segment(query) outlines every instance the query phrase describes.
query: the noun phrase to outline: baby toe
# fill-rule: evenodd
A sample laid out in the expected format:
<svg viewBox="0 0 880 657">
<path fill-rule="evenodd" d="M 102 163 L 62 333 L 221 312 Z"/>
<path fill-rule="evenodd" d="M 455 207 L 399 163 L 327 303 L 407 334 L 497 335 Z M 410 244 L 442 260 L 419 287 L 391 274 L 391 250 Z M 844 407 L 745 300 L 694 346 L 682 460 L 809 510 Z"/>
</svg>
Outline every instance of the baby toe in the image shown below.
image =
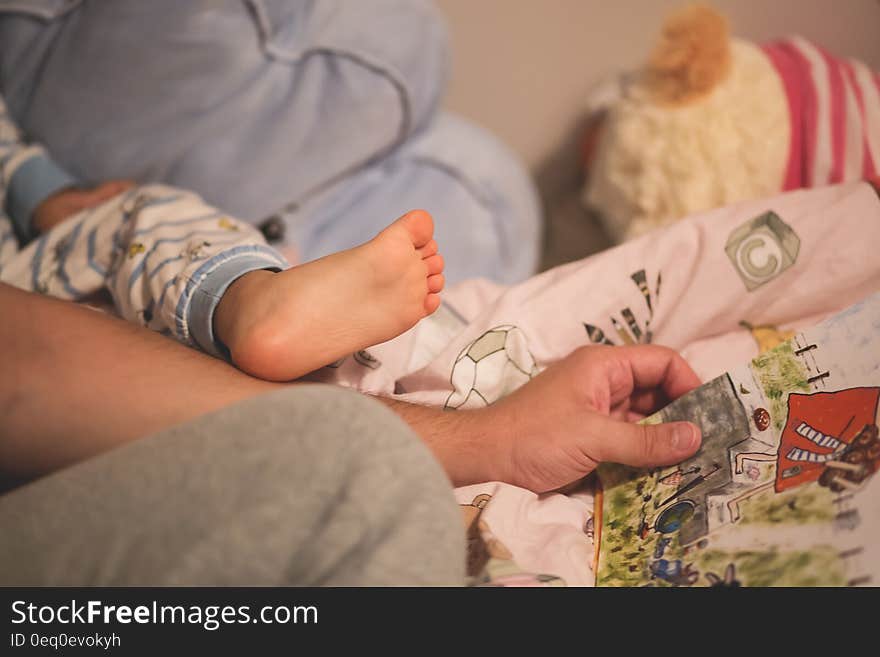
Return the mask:
<svg viewBox="0 0 880 657">
<path fill-rule="evenodd" d="M 433 276 L 441 273 L 444 268 L 444 260 L 442 256 L 437 254 L 424 259 L 424 261 L 427 271 L 427 276 Z"/>
<path fill-rule="evenodd" d="M 424 259 L 431 257 L 438 253 L 438 247 L 437 242 L 432 238 L 426 245 L 418 249 L 420 256 Z"/>
<path fill-rule="evenodd" d="M 436 311 L 439 306 L 441 302 L 439 294 L 432 293 L 427 295 L 424 306 L 426 314 L 429 315 Z"/>
<path fill-rule="evenodd" d="M 443 275 L 438 273 L 430 276 L 427 279 L 428 291 L 431 293 L 436 293 L 440 292 L 443 288 L 445 284 L 445 279 Z"/>
<path fill-rule="evenodd" d="M 430 214 L 423 210 L 413 210 L 402 217 L 398 220 L 406 229 L 413 244 L 416 249 L 420 249 L 425 246 L 432 240 L 434 227 L 432 218 Z"/>
</svg>

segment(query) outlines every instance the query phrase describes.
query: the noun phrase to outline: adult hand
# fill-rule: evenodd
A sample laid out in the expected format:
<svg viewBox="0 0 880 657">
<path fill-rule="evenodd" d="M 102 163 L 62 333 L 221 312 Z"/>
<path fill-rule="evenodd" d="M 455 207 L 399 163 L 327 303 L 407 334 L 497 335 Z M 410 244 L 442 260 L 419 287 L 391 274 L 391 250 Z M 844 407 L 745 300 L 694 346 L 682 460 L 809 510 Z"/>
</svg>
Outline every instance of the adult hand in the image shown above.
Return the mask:
<svg viewBox="0 0 880 657">
<path fill-rule="evenodd" d="M 633 423 L 701 384 L 700 380 L 683 358 L 671 349 L 652 345 L 622 347 L 590 346 L 578 349 L 490 408 L 496 427 L 504 427 L 506 439 L 499 435 L 498 471 L 495 478 L 539 492 L 554 490 L 581 478 L 606 461 L 641 467 L 674 464 L 694 454 L 702 441 L 699 429 L 691 423 L 681 422 L 653 425 L 641 425 Z"/>
<path fill-rule="evenodd" d="M 93 187 L 85 188 L 66 188 L 58 191 L 43 200 L 33 212 L 32 223 L 37 232 L 44 233 L 78 212 L 97 206 L 115 196 L 132 187 L 134 183 L 124 180 L 116 180 L 103 183 Z"/>
</svg>

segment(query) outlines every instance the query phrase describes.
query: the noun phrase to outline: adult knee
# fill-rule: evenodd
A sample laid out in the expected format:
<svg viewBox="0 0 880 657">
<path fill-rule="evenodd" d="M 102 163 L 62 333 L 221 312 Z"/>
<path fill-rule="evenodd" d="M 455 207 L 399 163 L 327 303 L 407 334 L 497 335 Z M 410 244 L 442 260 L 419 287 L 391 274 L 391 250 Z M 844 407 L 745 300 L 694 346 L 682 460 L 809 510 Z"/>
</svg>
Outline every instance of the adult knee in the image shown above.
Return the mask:
<svg viewBox="0 0 880 657">
<path fill-rule="evenodd" d="M 214 585 L 451 584 L 463 582 L 464 554 L 463 529 L 447 478 L 427 450 L 402 422 L 378 403 L 338 388 L 302 385 L 247 400 L 103 454 L 0 497 L 0 520 L 13 540 L 0 541 L 0 583 L 52 585 Z"/>
<path fill-rule="evenodd" d="M 164 583 L 335 585 L 452 584 L 463 582 L 463 529 L 448 479 L 423 443 L 398 417 L 378 402 L 352 391 L 328 386 L 300 385 L 246 401 L 202 420 L 201 436 L 190 449 L 181 444 L 183 453 L 211 451 L 213 462 L 194 484 L 194 497 L 202 497 L 203 527 L 180 551 L 180 559 L 165 572 Z M 209 429 L 212 421 L 222 430 L 223 435 Z"/>
</svg>

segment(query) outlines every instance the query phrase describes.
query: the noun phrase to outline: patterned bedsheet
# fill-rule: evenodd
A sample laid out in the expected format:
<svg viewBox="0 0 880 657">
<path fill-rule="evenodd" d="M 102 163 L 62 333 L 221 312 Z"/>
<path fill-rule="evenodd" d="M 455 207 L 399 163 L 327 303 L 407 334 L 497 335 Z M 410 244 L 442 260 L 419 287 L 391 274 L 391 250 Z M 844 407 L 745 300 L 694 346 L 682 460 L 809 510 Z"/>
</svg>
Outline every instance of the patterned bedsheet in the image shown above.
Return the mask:
<svg viewBox="0 0 880 657">
<path fill-rule="evenodd" d="M 337 363 L 323 374 L 325 379 L 368 392 L 450 409 L 477 408 L 491 404 L 583 344 L 659 343 L 680 351 L 705 381 L 790 337 L 794 331 L 810 325 L 880 289 L 880 194 L 869 183 L 853 183 L 794 192 L 702 213 L 595 256 L 545 272 L 517 286 L 503 287 L 481 280 L 464 282 L 446 293 L 440 311 L 400 337 Z M 475 584 L 510 585 L 593 585 L 592 492 L 590 478 L 562 492 L 539 495 L 504 483 L 488 482 L 455 490 L 468 530 L 468 565 Z"/>
</svg>

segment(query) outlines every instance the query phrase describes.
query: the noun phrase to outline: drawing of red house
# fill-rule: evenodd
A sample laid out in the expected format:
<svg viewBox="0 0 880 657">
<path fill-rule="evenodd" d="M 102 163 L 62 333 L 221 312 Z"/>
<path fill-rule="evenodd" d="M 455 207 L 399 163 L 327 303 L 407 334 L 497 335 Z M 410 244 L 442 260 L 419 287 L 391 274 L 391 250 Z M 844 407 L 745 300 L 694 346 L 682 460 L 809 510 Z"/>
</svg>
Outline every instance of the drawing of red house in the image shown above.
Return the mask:
<svg viewBox="0 0 880 657">
<path fill-rule="evenodd" d="M 876 423 L 880 387 L 859 387 L 839 391 L 808 394 L 790 393 L 788 400 L 788 416 L 780 438 L 775 485 L 776 493 L 819 479 L 829 461 L 838 461 L 845 455 L 851 442 L 865 427 Z M 877 463 L 871 463 L 871 470 L 877 470 Z"/>
</svg>

